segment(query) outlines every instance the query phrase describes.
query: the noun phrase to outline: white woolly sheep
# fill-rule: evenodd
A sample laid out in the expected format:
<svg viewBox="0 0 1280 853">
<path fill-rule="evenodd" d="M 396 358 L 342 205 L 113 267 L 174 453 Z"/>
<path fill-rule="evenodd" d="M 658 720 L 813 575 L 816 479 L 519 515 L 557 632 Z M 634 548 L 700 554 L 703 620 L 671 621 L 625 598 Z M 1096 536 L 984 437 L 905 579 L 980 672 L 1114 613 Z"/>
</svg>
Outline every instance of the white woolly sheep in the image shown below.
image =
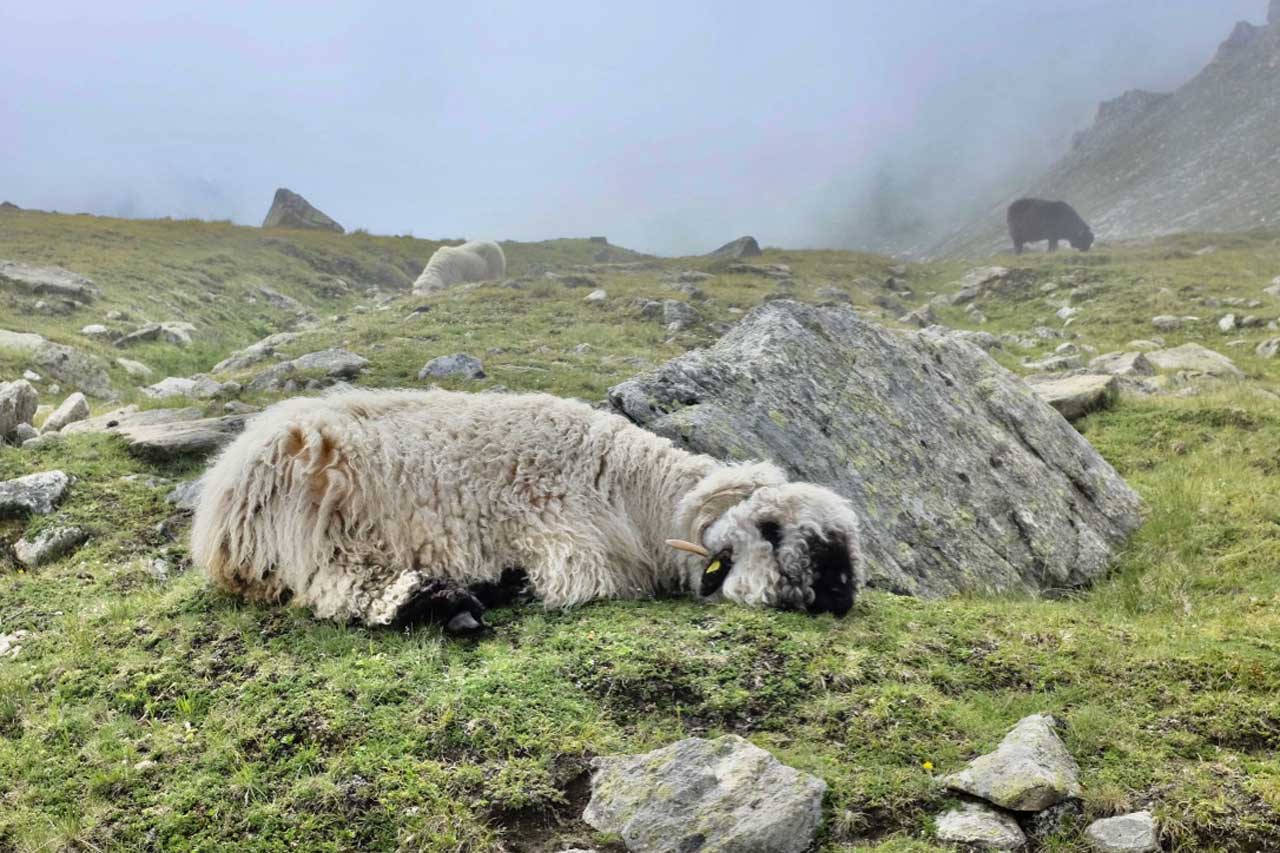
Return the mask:
<svg viewBox="0 0 1280 853">
<path fill-rule="evenodd" d="M 520 578 L 546 606 L 561 608 L 597 599 L 650 597 L 663 592 L 690 591 L 703 599 L 845 615 L 865 581 L 856 515 L 844 499 L 819 485 L 787 482 L 782 470 L 769 463 L 726 464 L 687 452 L 615 415 L 550 395 L 355 390 L 280 402 L 256 416 L 208 470 L 192 529 L 192 555 L 217 586 L 259 601 L 305 605 L 321 618 L 357 619 L 374 626 L 432 617 L 456 632 L 478 628 L 480 615 Z"/>
<path fill-rule="evenodd" d="M 419 294 L 447 288 L 459 283 L 495 280 L 505 276 L 506 268 L 505 256 L 501 248 L 495 241 L 470 241 L 458 246 L 443 246 L 436 250 L 413 285 L 413 292 Z"/>
</svg>

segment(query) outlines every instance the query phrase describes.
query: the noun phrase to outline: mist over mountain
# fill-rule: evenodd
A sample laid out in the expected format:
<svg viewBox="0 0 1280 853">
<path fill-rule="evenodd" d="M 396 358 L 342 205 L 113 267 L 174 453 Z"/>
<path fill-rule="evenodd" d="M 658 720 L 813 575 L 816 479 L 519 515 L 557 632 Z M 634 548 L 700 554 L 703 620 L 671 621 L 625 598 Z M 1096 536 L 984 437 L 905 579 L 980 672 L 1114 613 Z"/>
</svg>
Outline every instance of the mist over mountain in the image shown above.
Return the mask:
<svg viewBox="0 0 1280 853">
<path fill-rule="evenodd" d="M 902 4 L 817 2 L 789 8 L 763 2 L 667 3 L 620 9 L 569 1 L 538 9 L 509 1 L 426 8 L 407 3 L 294 10 L 237 2 L 185 9 L 128 2 L 106 6 L 76 1 L 8 7 L 0 42 L 0 195 L 25 207 L 140 217 L 195 217 L 259 223 L 277 186 L 291 186 L 348 226 L 378 233 L 535 239 L 605 233 L 616 243 L 665 254 L 704 252 L 741 233 L 755 234 L 764 244 L 921 251 L 1058 159 L 1099 101 L 1131 88 L 1170 91 L 1202 66 L 1233 21 L 1259 13 L 1262 0 L 1140 2 L 983 0 L 964 4 L 931 0 Z"/>
</svg>

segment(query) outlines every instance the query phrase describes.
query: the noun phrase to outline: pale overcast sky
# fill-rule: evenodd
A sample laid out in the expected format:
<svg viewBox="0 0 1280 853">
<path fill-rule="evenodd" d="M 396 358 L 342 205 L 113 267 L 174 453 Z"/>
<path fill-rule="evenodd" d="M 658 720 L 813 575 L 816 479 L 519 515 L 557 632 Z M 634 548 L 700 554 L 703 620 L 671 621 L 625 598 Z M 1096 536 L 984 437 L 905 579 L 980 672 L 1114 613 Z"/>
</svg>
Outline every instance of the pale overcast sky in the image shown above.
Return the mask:
<svg viewBox="0 0 1280 853">
<path fill-rule="evenodd" d="M 875 174 L 905 175 L 947 204 L 965 204 L 1011 171 L 1049 162 L 1091 118 L 1097 102 L 1131 88 L 1172 89 L 1204 65 L 1238 19 L 1264 20 L 1266 0 L 846 0 L 842 2 L 359 2 L 0 2 L 0 196 L 29 207 L 133 216 L 193 216 L 259 224 L 278 185 L 296 190 L 347 227 L 382 233 L 527 239 L 604 234 L 618 244 L 666 254 L 704 251 L 746 232 L 773 246 L 859 246 L 854 207 Z"/>
</svg>

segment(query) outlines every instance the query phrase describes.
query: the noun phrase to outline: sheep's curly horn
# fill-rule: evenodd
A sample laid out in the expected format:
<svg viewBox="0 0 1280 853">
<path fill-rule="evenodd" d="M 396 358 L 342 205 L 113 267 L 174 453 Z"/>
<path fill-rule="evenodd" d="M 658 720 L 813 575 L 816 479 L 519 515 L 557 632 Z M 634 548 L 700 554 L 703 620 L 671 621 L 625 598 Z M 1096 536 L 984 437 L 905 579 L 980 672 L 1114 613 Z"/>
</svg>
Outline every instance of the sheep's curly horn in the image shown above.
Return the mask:
<svg viewBox="0 0 1280 853">
<path fill-rule="evenodd" d="M 705 558 L 711 556 L 709 551 L 702 546 L 694 543 L 679 539 L 668 539 L 664 542 L 673 548 Z"/>
</svg>

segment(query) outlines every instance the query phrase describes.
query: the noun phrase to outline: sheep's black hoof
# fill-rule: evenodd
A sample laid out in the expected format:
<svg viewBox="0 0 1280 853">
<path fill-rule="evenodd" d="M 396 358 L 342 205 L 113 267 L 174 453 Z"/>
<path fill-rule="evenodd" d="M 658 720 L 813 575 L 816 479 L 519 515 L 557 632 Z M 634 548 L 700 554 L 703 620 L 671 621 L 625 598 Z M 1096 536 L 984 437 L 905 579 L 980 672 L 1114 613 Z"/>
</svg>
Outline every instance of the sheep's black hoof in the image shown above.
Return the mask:
<svg viewBox="0 0 1280 853">
<path fill-rule="evenodd" d="M 465 587 L 451 581 L 433 580 L 424 585 L 400 610 L 397 621 L 403 624 L 425 622 L 433 622 L 443 625 L 446 631 L 456 634 L 471 634 L 484 629 L 483 614 L 487 607 Z"/>
</svg>

